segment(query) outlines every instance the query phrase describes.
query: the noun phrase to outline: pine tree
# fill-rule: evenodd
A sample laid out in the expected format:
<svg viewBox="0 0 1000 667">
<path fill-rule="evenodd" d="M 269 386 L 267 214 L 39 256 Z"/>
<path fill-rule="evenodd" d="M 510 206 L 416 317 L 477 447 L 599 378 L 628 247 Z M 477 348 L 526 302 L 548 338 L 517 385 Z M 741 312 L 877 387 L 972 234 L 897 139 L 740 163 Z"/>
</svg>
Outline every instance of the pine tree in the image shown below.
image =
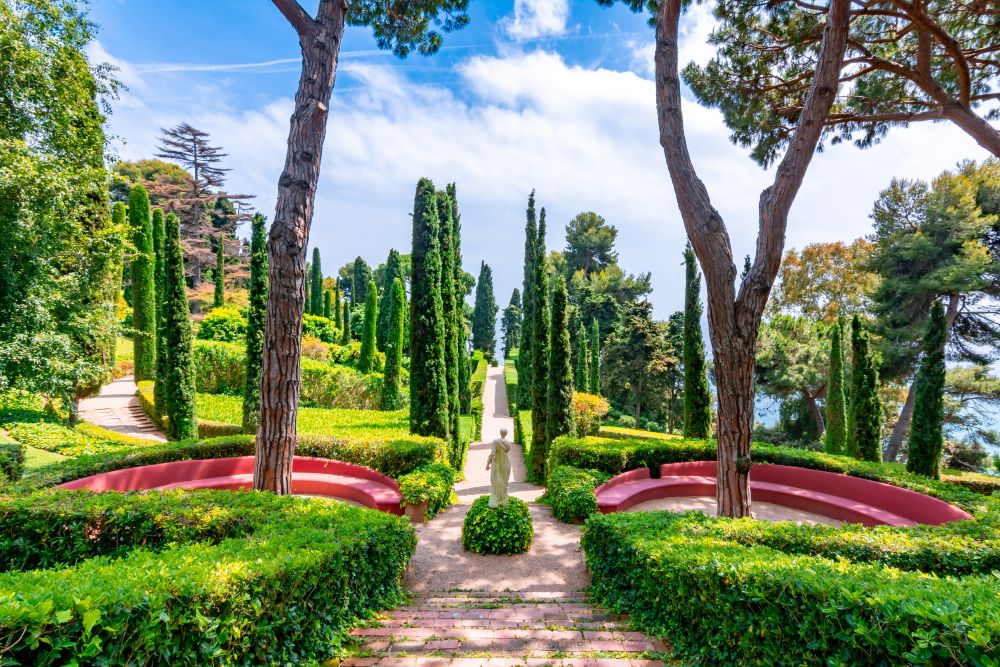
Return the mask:
<svg viewBox="0 0 1000 667">
<path fill-rule="evenodd" d="M 471 381 L 470 358 L 466 351 L 467 338 L 464 308 L 466 296 L 464 278 L 465 274 L 462 265 L 461 242 L 461 218 L 457 201 L 457 190 L 455 182 L 445 187 L 452 201 L 453 231 L 454 283 L 456 287 L 456 315 L 455 334 L 457 340 L 456 344 L 459 358 L 459 398 L 460 410 L 462 414 L 471 414 Z"/>
<path fill-rule="evenodd" d="M 377 290 L 373 281 L 369 281 L 366 292 L 364 327 L 359 362 L 359 370 L 363 373 L 371 373 L 374 366 L 376 327 L 378 316 Z"/>
<path fill-rule="evenodd" d="M 324 290 L 323 317 L 330 319 L 332 318 L 332 292 L 329 290 Z"/>
<path fill-rule="evenodd" d="M 145 188 L 141 184 L 135 186 L 129 194 L 128 219 L 135 254 L 131 258 L 130 263 L 132 287 L 134 360 L 134 373 L 136 381 L 150 380 L 155 378 L 156 312 L 155 279 L 155 261 L 153 245 L 149 198 Z"/>
<path fill-rule="evenodd" d="M 529 196 L 526 218 L 523 275 L 521 336 L 519 344 L 519 354 L 517 362 L 519 394 L 516 398 L 519 405 L 530 405 L 532 401 L 532 338 L 534 330 L 534 265 L 537 254 L 537 239 L 538 233 L 535 206 L 535 193 L 533 189 Z"/>
<path fill-rule="evenodd" d="M 581 319 L 579 323 L 576 343 L 577 347 L 575 381 L 576 390 L 580 392 L 587 392 L 589 388 L 589 349 L 587 337 L 587 330 Z"/>
<path fill-rule="evenodd" d="M 441 280 L 442 309 L 444 320 L 445 369 L 446 391 L 448 399 L 449 421 L 449 431 L 455 439 L 452 460 L 457 467 L 460 454 L 460 445 L 457 441 L 460 408 L 459 365 L 460 365 L 457 328 L 459 324 L 458 301 L 458 286 L 455 282 L 456 274 L 454 264 L 454 216 L 452 199 L 447 191 L 437 191 L 437 203 L 439 222 L 439 243 L 442 269 Z"/>
<path fill-rule="evenodd" d="M 383 301 L 388 303 L 380 311 L 387 312 L 391 315 L 388 319 L 389 329 L 386 340 L 386 357 L 381 398 L 381 410 L 394 410 L 399 409 L 401 401 L 400 388 L 400 369 L 402 365 L 403 327 L 405 312 L 405 293 L 401 277 L 396 277 Z"/>
<path fill-rule="evenodd" d="M 156 294 L 155 314 L 156 318 L 156 353 L 154 395 L 154 411 L 157 416 L 162 416 L 165 405 L 164 383 L 160 380 L 166 377 L 168 352 L 165 339 L 164 314 L 165 282 L 165 217 L 162 209 L 157 208 L 152 211 L 152 233 L 154 253 L 154 279 Z M 125 209 L 123 204 L 115 203 L 116 215 L 121 215 L 124 222 Z M 120 206 L 120 213 L 116 212 Z"/>
<path fill-rule="evenodd" d="M 223 306 L 225 301 L 224 292 L 224 238 L 220 234 L 217 240 L 216 263 L 214 281 L 214 292 L 213 307 L 217 308 Z"/>
<path fill-rule="evenodd" d="M 710 422 L 710 406 L 711 398 L 707 380 L 704 347 L 701 325 L 700 278 L 693 249 L 689 242 L 684 252 L 686 278 L 683 358 L 684 366 L 684 436 L 690 438 L 709 438 Z"/>
<path fill-rule="evenodd" d="M 553 292 L 550 325 L 549 354 L 549 369 L 546 416 L 545 451 L 539 453 L 538 457 L 543 461 L 547 459 L 549 446 L 557 437 L 574 433 L 573 375 L 572 352 L 569 332 L 568 295 L 564 277 L 558 276 Z"/>
<path fill-rule="evenodd" d="M 339 286 L 339 279 L 335 280 L 334 293 L 332 307 L 334 319 L 334 323 L 337 328 L 341 328 L 342 323 L 341 298 Z"/>
<path fill-rule="evenodd" d="M 391 249 L 387 258 L 382 279 L 381 292 L 383 300 L 389 297 L 394 281 L 398 278 L 402 280 L 403 276 L 400 253 L 395 249 Z M 376 341 L 377 349 L 384 352 L 391 327 L 391 314 L 388 308 L 380 307 L 376 333 Z"/>
<path fill-rule="evenodd" d="M 195 382 L 191 324 L 186 289 L 183 253 L 180 240 L 179 219 L 172 213 L 167 216 L 165 224 L 165 290 L 164 315 L 165 337 L 168 349 L 167 370 L 165 379 L 166 417 L 166 433 L 172 440 L 184 440 L 198 437 L 195 410 Z"/>
<path fill-rule="evenodd" d="M 417 185 L 414 203 L 411 266 L 410 386 L 411 390 L 410 415 L 410 433 L 449 439 L 449 422 L 445 362 L 445 326 L 441 293 L 441 258 L 439 244 L 439 224 L 436 192 L 430 179 L 422 178 Z"/>
<path fill-rule="evenodd" d="M 246 370 L 243 397 L 243 407 L 242 426 L 244 433 L 253 434 L 257 431 L 260 413 L 261 380 L 268 283 L 268 260 L 266 242 L 266 217 L 260 213 L 256 213 L 251 220 L 250 273 L 248 288 L 247 326 L 245 343 L 246 347 Z"/>
<path fill-rule="evenodd" d="M 939 300 L 932 305 L 922 346 L 922 356 L 916 377 L 914 410 L 910 429 L 907 466 L 908 471 L 936 478 L 940 477 L 940 462 L 943 445 L 943 430 L 944 412 L 943 401 L 946 367 L 944 354 L 948 328 L 943 306 Z"/>
<path fill-rule="evenodd" d="M 312 314 L 318 316 L 323 313 L 323 279 L 320 254 L 318 247 L 313 249 L 313 259 L 311 269 L 311 288 L 310 292 L 311 298 L 309 310 Z"/>
<path fill-rule="evenodd" d="M 849 453 L 858 459 L 881 462 L 881 424 L 882 414 L 880 397 L 878 391 L 878 373 L 868 334 L 862 327 L 860 320 L 856 314 L 852 321 L 852 358 L 851 388 L 849 399 L 849 422 L 851 426 L 847 448 Z"/>
<path fill-rule="evenodd" d="M 350 311 L 350 302 L 348 299 L 344 299 L 342 303 L 342 314 L 341 321 L 343 326 L 341 338 L 341 345 L 348 345 L 352 340 Z"/>
<path fill-rule="evenodd" d="M 846 422 L 846 402 L 844 382 L 844 360 L 842 340 L 842 328 L 841 321 L 836 321 L 830 329 L 830 356 L 825 408 L 826 426 L 824 448 L 827 453 L 836 454 L 844 453 L 847 441 Z"/>
<path fill-rule="evenodd" d="M 496 342 L 496 317 L 499 309 L 495 301 L 491 267 L 482 261 L 476 288 L 476 293 L 472 324 L 473 347 L 489 355 L 494 355 Z"/>
<path fill-rule="evenodd" d="M 594 318 L 591 325 L 590 344 L 589 383 L 589 393 L 596 395 L 600 395 L 601 391 L 601 357 L 600 344 L 601 346 L 599 324 L 596 318 Z"/>
<path fill-rule="evenodd" d="M 534 274 L 532 286 L 533 317 L 531 391 L 532 431 L 532 441 L 529 456 L 529 474 L 533 479 L 541 481 L 545 473 L 545 457 L 547 453 L 546 431 L 547 425 L 546 415 L 548 391 L 549 333 L 549 316 L 547 286 L 545 266 L 545 208 L 541 212 L 533 264 Z"/>
</svg>

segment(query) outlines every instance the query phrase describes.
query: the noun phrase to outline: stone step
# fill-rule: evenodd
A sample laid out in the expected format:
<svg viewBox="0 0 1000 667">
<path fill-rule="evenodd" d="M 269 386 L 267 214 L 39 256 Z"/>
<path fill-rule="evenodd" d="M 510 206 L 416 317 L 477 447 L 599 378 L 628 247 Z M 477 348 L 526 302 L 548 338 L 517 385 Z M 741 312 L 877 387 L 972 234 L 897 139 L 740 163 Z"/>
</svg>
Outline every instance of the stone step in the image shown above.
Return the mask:
<svg viewBox="0 0 1000 667">
<path fill-rule="evenodd" d="M 379 638 L 383 640 L 440 638 L 447 639 L 505 639 L 552 641 L 644 641 L 646 636 L 641 633 L 625 630 L 557 630 L 516 628 L 512 629 L 501 629 L 474 627 L 463 628 L 445 627 L 371 627 L 355 629 L 350 633 L 354 636 L 368 638 Z"/>
<path fill-rule="evenodd" d="M 560 628 L 566 628 L 597 631 L 606 630 L 611 631 L 621 628 L 621 624 L 613 621 L 601 622 L 583 622 L 576 620 L 562 622 L 537 620 L 533 621 L 517 620 L 482 619 L 409 619 L 385 618 L 378 623 L 383 627 L 420 627 L 443 628 L 479 628 L 502 629 L 529 629 L 540 630 Z"/>
<path fill-rule="evenodd" d="M 499 620 L 517 620 L 529 622 L 535 621 L 558 622 L 564 624 L 606 622 L 620 621 L 624 617 L 607 613 L 589 607 L 584 609 L 573 610 L 569 609 L 512 608 L 478 609 L 473 608 L 451 609 L 433 609 L 393 610 L 385 614 L 388 618 L 412 621 L 418 623 L 428 620 L 474 620 L 478 621 Z"/>
<path fill-rule="evenodd" d="M 435 591 L 423 593 L 415 599 L 456 598 L 465 599 L 488 598 L 513 598 L 537 600 L 565 600 L 569 599 L 588 600 L 590 596 L 584 592 L 556 591 L 536 591 L 526 592 L 504 591 L 464 591 L 454 590 L 452 591 Z"/>
<path fill-rule="evenodd" d="M 461 657 L 457 658 L 439 657 L 365 657 L 345 659 L 340 663 L 341 667 L 547 667 L 661 667 L 665 664 L 659 660 L 612 658 L 523 658 L 501 657 Z"/>
</svg>

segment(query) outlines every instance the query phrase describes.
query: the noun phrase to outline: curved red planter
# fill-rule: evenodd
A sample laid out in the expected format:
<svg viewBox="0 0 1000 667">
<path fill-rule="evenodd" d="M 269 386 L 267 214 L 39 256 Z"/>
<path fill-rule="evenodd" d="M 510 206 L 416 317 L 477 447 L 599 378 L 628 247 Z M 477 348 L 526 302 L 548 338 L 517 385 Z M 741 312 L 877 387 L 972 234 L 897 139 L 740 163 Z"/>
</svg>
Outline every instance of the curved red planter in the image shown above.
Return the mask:
<svg viewBox="0 0 1000 667">
<path fill-rule="evenodd" d="M 136 467 L 94 475 L 63 484 L 56 488 L 98 491 L 129 491 L 175 489 L 237 489 L 252 488 L 254 456 L 202 460 L 187 460 Z M 292 472 L 292 490 L 293 494 L 325 496 L 350 500 L 374 509 L 398 515 L 402 514 L 400 489 L 395 480 L 369 468 L 339 461 L 312 457 L 294 456 Z"/>
<path fill-rule="evenodd" d="M 803 510 L 842 521 L 874 526 L 879 525 L 906 526 L 922 524 L 937 525 L 953 521 L 972 519 L 970 514 L 946 502 L 917 492 L 883 483 L 846 475 L 798 467 L 772 464 L 753 464 L 750 481 L 751 498 Z M 622 511 L 642 502 L 668 497 L 716 495 L 716 461 L 698 461 L 661 465 L 659 479 L 652 479 L 647 468 L 629 471 L 613 478 L 595 490 L 599 510 L 603 513 Z"/>
</svg>

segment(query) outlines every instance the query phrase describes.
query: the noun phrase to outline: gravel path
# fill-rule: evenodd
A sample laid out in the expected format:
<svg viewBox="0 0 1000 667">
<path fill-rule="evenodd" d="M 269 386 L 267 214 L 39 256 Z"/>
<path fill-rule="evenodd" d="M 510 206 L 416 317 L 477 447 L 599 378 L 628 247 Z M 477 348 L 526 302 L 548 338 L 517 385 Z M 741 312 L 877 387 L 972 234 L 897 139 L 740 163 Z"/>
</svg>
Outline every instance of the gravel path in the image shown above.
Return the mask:
<svg viewBox="0 0 1000 667">
<path fill-rule="evenodd" d="M 167 442 L 166 437 L 143 412 L 136 394 L 137 386 L 131 375 L 118 379 L 103 387 L 97 396 L 81 400 L 79 406 L 80 418 L 108 430 L 134 437 L 160 442 Z"/>
</svg>

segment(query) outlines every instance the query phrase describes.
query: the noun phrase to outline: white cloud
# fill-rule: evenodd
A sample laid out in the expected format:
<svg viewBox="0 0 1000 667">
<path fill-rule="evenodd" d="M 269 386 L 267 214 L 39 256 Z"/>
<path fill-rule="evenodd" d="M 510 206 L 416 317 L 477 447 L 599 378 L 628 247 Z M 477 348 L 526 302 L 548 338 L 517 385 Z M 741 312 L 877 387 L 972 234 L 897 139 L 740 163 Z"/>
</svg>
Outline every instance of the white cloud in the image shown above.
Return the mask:
<svg viewBox="0 0 1000 667">
<path fill-rule="evenodd" d="M 569 13 L 569 0 L 515 0 L 513 15 L 503 20 L 502 25 L 505 33 L 514 40 L 534 39 L 541 37 L 561 35 L 565 32 Z"/>
</svg>

